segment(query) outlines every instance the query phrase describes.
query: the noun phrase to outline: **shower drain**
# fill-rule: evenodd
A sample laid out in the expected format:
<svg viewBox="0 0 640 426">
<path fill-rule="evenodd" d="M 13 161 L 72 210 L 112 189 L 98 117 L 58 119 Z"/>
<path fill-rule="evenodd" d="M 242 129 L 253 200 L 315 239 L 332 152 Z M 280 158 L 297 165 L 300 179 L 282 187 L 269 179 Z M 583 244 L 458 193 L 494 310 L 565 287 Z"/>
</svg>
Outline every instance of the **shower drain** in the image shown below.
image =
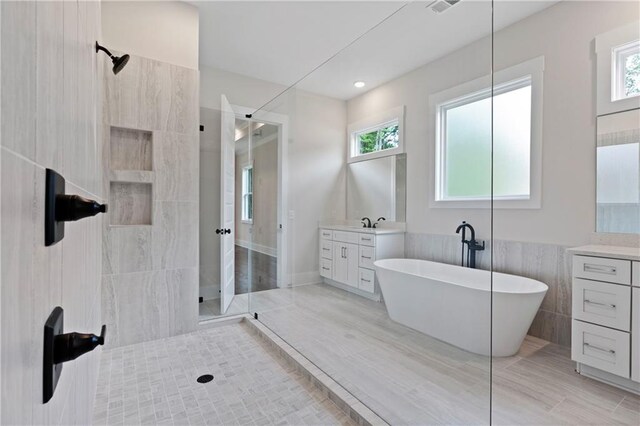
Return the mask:
<svg viewBox="0 0 640 426">
<path fill-rule="evenodd" d="M 214 378 L 214 376 L 210 374 L 204 374 L 206 375 L 201 375 L 201 376 L 197 378 L 197 382 L 200 383 L 207 383 L 213 380 Z"/>
</svg>

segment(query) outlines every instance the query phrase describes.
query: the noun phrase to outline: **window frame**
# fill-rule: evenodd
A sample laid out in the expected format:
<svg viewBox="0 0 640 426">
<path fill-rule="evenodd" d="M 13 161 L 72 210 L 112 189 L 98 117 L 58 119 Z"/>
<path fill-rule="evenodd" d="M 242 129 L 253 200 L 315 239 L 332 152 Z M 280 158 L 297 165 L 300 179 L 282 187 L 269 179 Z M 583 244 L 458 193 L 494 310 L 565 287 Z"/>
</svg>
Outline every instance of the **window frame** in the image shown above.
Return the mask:
<svg viewBox="0 0 640 426">
<path fill-rule="evenodd" d="M 347 149 L 348 163 L 363 161 L 378 158 L 404 153 L 404 106 L 399 106 L 377 115 L 368 117 L 362 120 L 349 124 L 347 129 L 348 135 L 348 144 Z M 395 123 L 398 125 L 398 146 L 396 147 L 364 154 L 357 154 L 358 150 L 358 134 L 366 133 L 386 127 Z"/>
<path fill-rule="evenodd" d="M 616 99 L 615 66 L 615 62 L 614 49 L 631 43 L 638 39 L 638 22 L 636 21 L 613 29 L 605 33 L 600 34 L 595 37 L 596 73 L 596 114 L 597 116 L 640 108 L 640 96 L 635 96 Z"/>
<path fill-rule="evenodd" d="M 253 162 L 242 167 L 241 190 L 241 222 L 245 224 L 253 224 L 253 211 L 254 201 L 253 197 L 254 175 L 254 171 Z M 247 188 L 247 176 L 250 171 L 251 175 L 251 188 Z M 247 201 L 248 197 L 251 197 L 251 208 L 249 212 L 248 202 Z"/>
<path fill-rule="evenodd" d="M 632 99 L 640 96 L 640 93 L 628 96 L 624 93 L 626 69 L 626 60 L 629 56 L 640 53 L 640 39 L 636 39 L 615 47 L 611 48 L 611 64 L 612 68 L 611 73 L 611 101 L 615 102 L 623 100 Z"/>
<path fill-rule="evenodd" d="M 442 106 L 455 107 L 491 97 L 491 94 L 497 95 L 526 86 L 530 81 L 531 89 L 531 121 L 529 196 L 509 196 L 493 197 L 493 207 L 500 209 L 541 209 L 542 131 L 544 58 L 541 56 L 496 72 L 491 76 L 482 77 L 429 96 L 431 118 L 429 123 L 434 123 L 432 135 L 434 139 L 432 153 L 433 157 L 433 181 L 429 187 L 429 208 L 491 208 L 492 200 L 490 195 L 485 197 L 467 197 L 443 198 L 445 184 L 444 167 L 445 161 L 442 136 L 443 123 Z"/>
</svg>

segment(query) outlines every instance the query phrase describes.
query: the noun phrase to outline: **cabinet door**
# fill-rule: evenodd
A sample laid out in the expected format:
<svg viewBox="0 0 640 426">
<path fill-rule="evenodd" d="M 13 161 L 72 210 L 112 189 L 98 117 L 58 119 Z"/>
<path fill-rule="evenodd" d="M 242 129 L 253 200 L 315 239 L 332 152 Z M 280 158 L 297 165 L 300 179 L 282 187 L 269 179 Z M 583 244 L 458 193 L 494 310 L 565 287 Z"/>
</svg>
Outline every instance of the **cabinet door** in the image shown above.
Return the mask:
<svg viewBox="0 0 640 426">
<path fill-rule="evenodd" d="M 333 279 L 338 282 L 346 284 L 348 280 L 348 269 L 346 244 L 337 242 L 333 242 Z"/>
<path fill-rule="evenodd" d="M 359 246 L 356 244 L 350 244 L 346 243 L 348 244 L 344 244 L 346 253 L 347 267 L 347 279 L 346 284 L 354 287 L 358 287 L 359 275 Z"/>
<path fill-rule="evenodd" d="M 632 298 L 633 298 L 632 317 L 632 335 L 631 340 L 632 344 L 631 355 L 632 356 L 631 375 L 633 381 L 640 382 L 640 288 L 634 288 Z"/>
</svg>

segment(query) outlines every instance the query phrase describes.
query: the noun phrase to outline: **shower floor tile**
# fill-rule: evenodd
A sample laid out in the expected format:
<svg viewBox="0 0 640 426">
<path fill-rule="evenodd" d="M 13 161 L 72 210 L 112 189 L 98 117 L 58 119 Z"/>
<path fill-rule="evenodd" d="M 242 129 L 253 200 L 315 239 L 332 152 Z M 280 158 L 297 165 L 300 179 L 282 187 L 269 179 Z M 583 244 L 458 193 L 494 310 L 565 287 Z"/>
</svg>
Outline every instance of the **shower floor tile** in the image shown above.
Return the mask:
<svg viewBox="0 0 640 426">
<path fill-rule="evenodd" d="M 103 351 L 101 361 L 93 419 L 95 425 L 175 424 L 180 425 L 196 424 L 223 425 L 294 425 L 353 424 L 347 415 L 267 346 L 249 332 L 241 322 L 164 339 Z M 215 379 L 203 385 L 195 380 L 203 374 L 211 374 Z"/>
</svg>

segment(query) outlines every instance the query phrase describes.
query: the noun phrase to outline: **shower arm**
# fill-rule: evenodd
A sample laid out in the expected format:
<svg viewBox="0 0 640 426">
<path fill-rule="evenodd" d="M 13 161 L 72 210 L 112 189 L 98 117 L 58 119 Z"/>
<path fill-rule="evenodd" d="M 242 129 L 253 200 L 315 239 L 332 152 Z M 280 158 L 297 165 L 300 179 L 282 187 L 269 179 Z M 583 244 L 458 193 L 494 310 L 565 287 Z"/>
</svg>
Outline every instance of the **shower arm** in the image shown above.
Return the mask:
<svg viewBox="0 0 640 426">
<path fill-rule="evenodd" d="M 101 51 L 105 52 L 109 57 L 113 59 L 114 57 L 114 55 L 106 48 L 98 44 L 100 43 L 96 42 L 96 52 Z"/>
</svg>

